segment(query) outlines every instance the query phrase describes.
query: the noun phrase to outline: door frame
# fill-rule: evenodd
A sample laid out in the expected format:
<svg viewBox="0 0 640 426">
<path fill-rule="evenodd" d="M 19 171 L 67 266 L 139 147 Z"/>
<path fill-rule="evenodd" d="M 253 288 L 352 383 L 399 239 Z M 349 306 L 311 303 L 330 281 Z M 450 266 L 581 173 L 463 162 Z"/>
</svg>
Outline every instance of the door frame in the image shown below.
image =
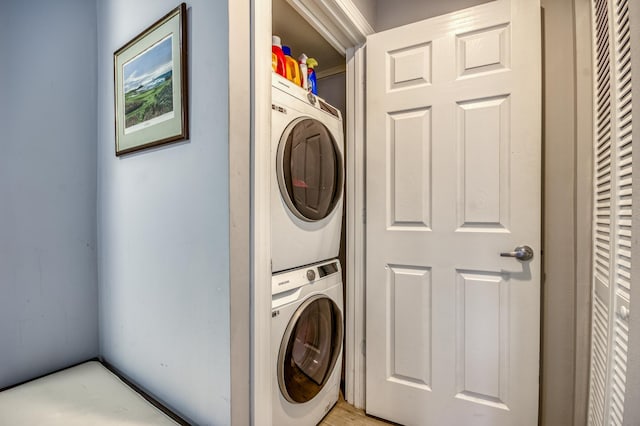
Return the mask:
<svg viewBox="0 0 640 426">
<path fill-rule="evenodd" d="M 286 0 L 292 7 L 337 50 L 344 53 L 346 58 L 346 147 L 347 159 L 345 163 L 347 187 L 346 200 L 346 256 L 349 267 L 347 271 L 345 311 L 346 325 L 345 330 L 346 400 L 358 407 L 364 407 L 364 170 L 364 134 L 360 130 L 364 125 L 364 44 L 367 35 L 375 32 L 351 0 Z M 251 119 L 250 156 L 251 172 L 250 267 L 251 273 L 250 300 L 250 338 L 251 424 L 271 425 L 272 383 L 271 348 L 271 266 L 270 197 L 271 75 L 269 54 L 272 34 L 271 17 L 271 0 L 250 0 L 251 20 L 249 25 L 251 65 Z"/>
<path fill-rule="evenodd" d="M 575 215 L 574 224 L 576 232 L 575 239 L 575 328 L 574 333 L 575 343 L 573 384 L 574 400 L 573 426 L 579 426 L 587 424 L 591 329 L 592 235 L 592 222 L 593 202 L 592 198 L 593 132 L 593 89 L 591 0 L 575 0 L 573 7 L 575 31 L 575 67 L 582 72 L 575 72 L 575 134 L 574 138 L 575 148 Z M 581 376 L 580 371 L 586 372 Z"/>
<path fill-rule="evenodd" d="M 250 104 L 251 115 L 250 156 L 249 160 L 250 168 L 251 203 L 250 236 L 250 326 L 251 330 L 250 341 L 251 350 L 250 361 L 250 408 L 251 415 L 250 424 L 255 425 L 260 424 L 271 425 L 272 415 L 272 380 L 271 345 L 271 247 L 270 187 L 271 79 L 271 69 L 268 57 L 270 51 L 272 27 L 271 19 L 264 19 L 271 16 L 271 0 L 250 0 L 251 17 L 249 26 L 250 42 L 251 85 Z"/>
</svg>

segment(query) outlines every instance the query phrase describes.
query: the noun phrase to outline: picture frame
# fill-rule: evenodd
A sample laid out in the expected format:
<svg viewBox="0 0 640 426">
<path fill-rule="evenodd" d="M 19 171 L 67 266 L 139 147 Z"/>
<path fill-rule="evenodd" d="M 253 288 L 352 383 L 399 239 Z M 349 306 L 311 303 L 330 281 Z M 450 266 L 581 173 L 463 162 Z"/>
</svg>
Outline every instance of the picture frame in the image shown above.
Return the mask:
<svg viewBox="0 0 640 426">
<path fill-rule="evenodd" d="M 117 156 L 172 142 L 187 139 L 189 135 L 188 114 L 188 95 L 186 9 L 186 3 L 181 4 L 130 41 L 114 53 L 115 131 L 116 131 L 115 152 Z"/>
</svg>

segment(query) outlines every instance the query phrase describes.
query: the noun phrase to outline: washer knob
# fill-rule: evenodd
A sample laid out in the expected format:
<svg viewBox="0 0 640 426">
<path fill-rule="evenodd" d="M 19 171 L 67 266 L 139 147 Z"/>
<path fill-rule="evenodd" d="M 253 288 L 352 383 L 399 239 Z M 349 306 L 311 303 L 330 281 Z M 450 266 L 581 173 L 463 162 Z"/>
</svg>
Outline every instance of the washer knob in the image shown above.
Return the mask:
<svg viewBox="0 0 640 426">
<path fill-rule="evenodd" d="M 314 270 L 312 269 L 308 269 L 306 273 L 306 276 L 309 281 L 311 281 L 315 280 L 316 276 L 316 274 Z"/>
</svg>

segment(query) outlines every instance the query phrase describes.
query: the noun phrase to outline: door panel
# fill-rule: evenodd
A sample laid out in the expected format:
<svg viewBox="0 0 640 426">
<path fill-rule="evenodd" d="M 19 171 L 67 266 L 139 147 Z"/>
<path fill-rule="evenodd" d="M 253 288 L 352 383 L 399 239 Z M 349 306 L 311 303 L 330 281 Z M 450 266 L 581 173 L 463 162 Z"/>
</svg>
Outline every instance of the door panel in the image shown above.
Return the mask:
<svg viewBox="0 0 640 426">
<path fill-rule="evenodd" d="M 510 100 L 508 96 L 504 95 L 482 99 L 476 99 L 457 103 L 458 147 L 459 152 L 457 181 L 461 183 L 458 189 L 458 200 L 459 230 L 474 232 L 493 232 L 503 230 L 508 232 L 509 196 L 509 156 L 510 152 L 509 141 L 509 124 Z"/>
<path fill-rule="evenodd" d="M 389 144 L 390 182 L 389 204 L 391 209 L 389 213 L 389 226 L 396 227 L 429 228 L 431 220 L 431 166 L 430 162 L 431 140 L 431 112 L 429 108 L 410 111 L 396 112 L 388 114 L 388 126 L 390 130 Z"/>
<path fill-rule="evenodd" d="M 508 410 L 507 402 L 508 398 L 507 390 L 509 337 L 509 323 L 504 319 L 508 317 L 508 307 L 509 286 L 500 273 L 477 271 L 457 271 L 457 303 L 461 317 L 457 320 L 458 328 L 456 332 L 458 337 L 456 359 L 457 363 L 456 368 L 458 373 L 456 397 L 474 402 Z"/>
<path fill-rule="evenodd" d="M 407 385 L 425 389 L 429 389 L 431 382 L 431 361 L 429 356 L 431 348 L 431 276 L 429 268 L 414 268 L 397 265 L 390 265 L 387 274 L 387 283 L 389 298 L 389 322 L 388 326 L 391 331 L 390 336 L 392 340 L 389 344 L 389 377 L 398 383 L 406 383 Z"/>
<path fill-rule="evenodd" d="M 368 413 L 404 424 L 441 425 L 536 425 L 537 421 L 539 349 L 540 256 L 540 106 L 540 18 L 538 2 L 527 0 L 501 0 L 369 36 L 367 44 L 367 288 L 367 373 L 366 406 Z M 536 256 L 527 262 L 499 256 L 523 244 L 533 247 Z"/>
</svg>

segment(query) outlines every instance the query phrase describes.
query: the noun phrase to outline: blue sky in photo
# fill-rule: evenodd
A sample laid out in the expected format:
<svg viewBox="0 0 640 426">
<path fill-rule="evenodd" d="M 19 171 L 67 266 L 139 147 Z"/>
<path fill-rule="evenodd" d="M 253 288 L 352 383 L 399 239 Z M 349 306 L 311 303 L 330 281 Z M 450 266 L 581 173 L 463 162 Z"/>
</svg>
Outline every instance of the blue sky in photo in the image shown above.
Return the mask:
<svg viewBox="0 0 640 426">
<path fill-rule="evenodd" d="M 145 86 L 153 81 L 159 76 L 167 72 L 172 70 L 172 35 L 169 36 L 151 47 L 133 59 L 123 65 L 124 91 L 126 93 L 141 86 Z"/>
</svg>

